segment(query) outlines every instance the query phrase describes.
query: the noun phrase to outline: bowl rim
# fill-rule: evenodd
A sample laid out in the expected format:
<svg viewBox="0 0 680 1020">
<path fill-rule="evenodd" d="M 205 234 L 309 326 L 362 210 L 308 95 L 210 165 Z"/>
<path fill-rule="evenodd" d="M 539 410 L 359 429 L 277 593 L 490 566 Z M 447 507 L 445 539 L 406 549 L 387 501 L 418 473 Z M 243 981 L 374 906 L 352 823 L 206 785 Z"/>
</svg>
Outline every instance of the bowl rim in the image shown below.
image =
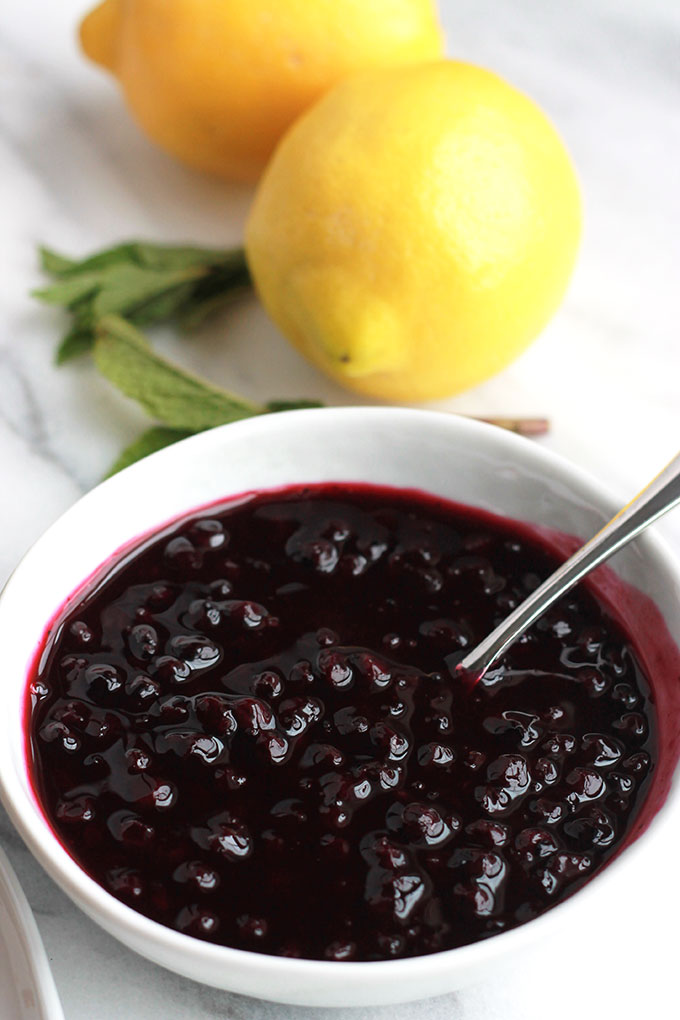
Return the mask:
<svg viewBox="0 0 680 1020">
<path fill-rule="evenodd" d="M 156 922 L 116 899 L 77 864 L 58 840 L 39 807 L 22 788 L 7 741 L 0 740 L 0 796 L 17 830 L 45 870 L 89 916 L 111 933 L 133 945 L 143 955 L 192 978 L 211 982 L 204 974 L 221 966 L 227 974 L 235 968 L 248 979 L 266 973 L 273 979 L 284 976 L 287 983 L 323 985 L 332 988 L 349 981 L 368 988 L 397 978 L 401 987 L 412 977 L 422 979 L 442 973 L 488 966 L 514 946 L 518 950 L 541 935 L 545 936 L 586 898 L 595 894 L 618 876 L 623 862 L 644 851 L 650 831 L 654 831 L 671 803 L 680 799 L 677 772 L 667 797 L 645 831 L 575 893 L 532 920 L 477 942 L 430 954 L 403 959 L 370 961 L 328 961 L 276 956 L 209 943 Z M 293 410 L 223 425 L 178 442 L 99 484 L 71 505 L 28 549 L 0 592 L 0 627 L 11 612 L 15 578 L 28 569 L 77 508 L 86 508 L 97 494 L 132 486 L 153 461 L 158 470 L 192 454 L 197 447 L 219 448 L 226 429 L 233 442 L 250 433 L 280 427 L 302 415 L 312 431 L 314 417 L 335 418 L 338 425 L 347 416 L 368 421 L 392 418 L 395 426 L 449 428 L 455 435 L 483 438 L 534 468 L 550 467 L 575 484 L 579 493 L 587 496 L 600 511 L 613 514 L 621 504 L 596 478 L 561 455 L 487 423 L 440 411 L 372 406 Z M 636 540 L 645 551 L 645 557 L 664 566 L 680 583 L 680 567 L 672 551 L 659 536 L 646 533 Z M 180 967 L 163 962 L 169 955 L 183 961 Z M 41 636 L 48 621 L 41 621 L 38 631 Z M 16 725 L 5 720 L 1 726 Z M 228 982 L 220 987 L 234 987 Z"/>
</svg>

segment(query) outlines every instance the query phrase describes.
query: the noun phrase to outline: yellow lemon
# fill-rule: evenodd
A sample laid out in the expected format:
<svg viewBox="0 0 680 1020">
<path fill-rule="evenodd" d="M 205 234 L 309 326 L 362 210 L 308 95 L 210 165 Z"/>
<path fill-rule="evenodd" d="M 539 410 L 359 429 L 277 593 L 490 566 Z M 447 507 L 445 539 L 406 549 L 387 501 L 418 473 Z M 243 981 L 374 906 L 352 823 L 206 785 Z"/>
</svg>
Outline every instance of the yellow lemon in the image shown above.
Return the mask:
<svg viewBox="0 0 680 1020">
<path fill-rule="evenodd" d="M 258 188 L 245 235 L 250 270 L 263 303 L 282 331 L 303 354 L 340 382 L 362 394 L 389 400 L 416 401 L 447 396 L 480 382 L 503 368 L 529 344 L 553 313 L 563 294 L 575 259 L 581 220 L 579 189 L 567 151 L 548 119 L 531 100 L 491 72 L 465 63 L 444 60 L 418 66 L 362 72 L 337 85 L 294 125 L 279 146 Z"/>
<path fill-rule="evenodd" d="M 111 71 L 119 79 L 129 108 L 145 132 L 162 147 L 188 164 L 227 178 L 249 180 L 258 177 L 280 137 L 299 114 L 344 76 L 358 69 L 417 62 L 442 56 L 443 41 L 432 0 L 183 0 L 106 0 L 83 19 L 80 36 L 85 54 Z"/>
</svg>

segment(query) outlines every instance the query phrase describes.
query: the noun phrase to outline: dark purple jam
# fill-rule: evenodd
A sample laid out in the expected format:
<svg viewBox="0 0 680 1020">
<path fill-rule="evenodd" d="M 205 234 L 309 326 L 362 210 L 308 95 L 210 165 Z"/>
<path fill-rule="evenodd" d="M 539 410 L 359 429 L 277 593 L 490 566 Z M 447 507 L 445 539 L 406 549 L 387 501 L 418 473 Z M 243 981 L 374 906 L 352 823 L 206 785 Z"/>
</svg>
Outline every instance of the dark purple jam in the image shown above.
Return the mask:
<svg viewBox="0 0 680 1020">
<path fill-rule="evenodd" d="M 66 849 L 92 877 L 117 898 L 160 923 L 205 940 L 264 953 L 336 960 L 375 960 L 431 953 L 486 938 L 537 916 L 579 888 L 613 855 L 629 831 L 650 782 L 657 740 L 648 686 L 627 640 L 589 594 L 580 589 L 549 612 L 505 657 L 499 674 L 471 689 L 452 674 L 463 655 L 553 570 L 556 563 L 528 535 L 507 522 L 414 493 L 356 485 L 323 485 L 257 495 L 186 517 L 112 562 L 56 619 L 30 679 L 29 740 L 34 783 L 47 817 Z"/>
</svg>

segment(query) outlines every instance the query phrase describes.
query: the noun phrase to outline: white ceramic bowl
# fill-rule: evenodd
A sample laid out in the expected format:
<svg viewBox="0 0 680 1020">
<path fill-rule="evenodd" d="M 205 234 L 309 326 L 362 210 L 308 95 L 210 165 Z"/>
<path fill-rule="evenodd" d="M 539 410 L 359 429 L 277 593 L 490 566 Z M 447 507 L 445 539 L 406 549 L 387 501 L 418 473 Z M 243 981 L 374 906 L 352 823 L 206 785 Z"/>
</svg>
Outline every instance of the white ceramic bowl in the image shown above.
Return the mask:
<svg viewBox="0 0 680 1020">
<path fill-rule="evenodd" d="M 17 1020 L 64 1020 L 64 1016 L 46 955 L 34 917 L 18 880 L 4 852 L 0 849 L 0 1016 Z"/>
<path fill-rule="evenodd" d="M 135 951 L 189 978 L 248 995 L 301 1005 L 367 1005 L 402 1001 L 443 993 L 481 977 L 580 910 L 583 924 L 597 911 L 599 889 L 618 880 L 629 856 L 644 850 L 644 836 L 573 897 L 530 923 L 484 941 L 446 952 L 401 961 L 340 963 L 274 957 L 211 945 L 155 923 L 115 899 L 81 870 L 56 840 L 35 799 L 27 773 L 23 713 L 27 670 L 48 622 L 67 597 L 103 562 L 128 541 L 193 508 L 242 492 L 304 482 L 357 481 L 416 488 L 570 535 L 589 537 L 619 507 L 595 481 L 541 447 L 492 427 L 444 414 L 392 408 L 353 408 L 299 411 L 257 418 L 215 429 L 159 453 L 98 486 L 60 518 L 25 556 L 0 598 L 0 639 L 3 649 L 3 701 L 0 716 L 0 792 L 15 825 L 43 867 L 88 915 Z M 680 662 L 671 637 L 661 640 L 664 623 L 676 644 L 680 639 L 680 572 L 663 544 L 648 534 L 616 557 L 616 572 L 653 601 L 630 599 L 606 567 L 600 583 L 605 596 L 615 600 L 651 671 Z M 669 693 L 661 697 L 660 723 L 666 730 L 654 795 L 638 829 L 643 827 L 661 807 L 675 764 L 670 733 Z M 664 812 L 677 797 L 677 789 L 665 804 Z"/>
</svg>

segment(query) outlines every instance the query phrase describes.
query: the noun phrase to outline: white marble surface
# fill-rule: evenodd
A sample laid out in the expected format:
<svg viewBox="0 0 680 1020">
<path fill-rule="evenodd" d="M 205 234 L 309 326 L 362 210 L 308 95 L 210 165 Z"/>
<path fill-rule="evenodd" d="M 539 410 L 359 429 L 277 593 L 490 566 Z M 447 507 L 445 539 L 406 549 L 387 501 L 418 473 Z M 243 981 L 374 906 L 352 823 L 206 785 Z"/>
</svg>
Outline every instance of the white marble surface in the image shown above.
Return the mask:
<svg viewBox="0 0 680 1020">
<path fill-rule="evenodd" d="M 677 335 L 677 283 L 680 228 L 677 169 L 680 158 L 680 7 L 671 0 L 575 0 L 565 5 L 534 0 L 441 0 L 450 54 L 491 67 L 527 91 L 556 119 L 580 170 L 588 220 L 581 257 L 566 302 L 534 347 L 499 378 L 442 406 L 472 414 L 549 413 L 554 427 L 545 444 L 593 471 L 623 495 L 630 494 L 676 451 L 680 434 L 680 348 Z M 73 30 L 87 0 L 27 0 L 1 8 L 0 42 L 0 583 L 35 537 L 101 475 L 121 446 L 144 427 L 140 413 L 106 386 L 86 363 L 57 371 L 50 358 L 63 319 L 28 299 L 27 291 L 41 283 L 34 252 L 39 241 L 75 254 L 130 236 L 226 245 L 239 239 L 250 195 L 198 177 L 167 160 L 141 137 L 126 115 L 113 84 L 78 56 Z M 570 932 L 532 952 L 512 974 L 440 999 L 394 1009 L 336 1011 L 336 1019 L 523 1020 L 676 1015 L 678 886 L 677 871 L 680 817 L 674 817 L 650 841 L 645 863 L 630 871 L 628 898 L 612 903 L 598 930 Z M 162 971 L 124 949 L 84 917 L 34 863 L 0 808 L 0 839 L 22 880 L 44 938 L 68 1020 L 134 1020 L 151 1017 L 304 1020 L 333 1014 L 256 1002 L 201 987 Z M 334 404 L 356 402 L 299 361 L 252 301 L 187 344 L 165 336 L 160 343 L 185 363 L 253 396 L 313 395 Z M 679 514 L 659 527 L 680 554 Z"/>
</svg>

